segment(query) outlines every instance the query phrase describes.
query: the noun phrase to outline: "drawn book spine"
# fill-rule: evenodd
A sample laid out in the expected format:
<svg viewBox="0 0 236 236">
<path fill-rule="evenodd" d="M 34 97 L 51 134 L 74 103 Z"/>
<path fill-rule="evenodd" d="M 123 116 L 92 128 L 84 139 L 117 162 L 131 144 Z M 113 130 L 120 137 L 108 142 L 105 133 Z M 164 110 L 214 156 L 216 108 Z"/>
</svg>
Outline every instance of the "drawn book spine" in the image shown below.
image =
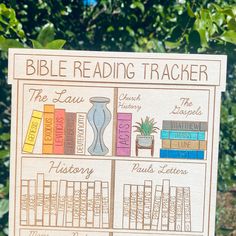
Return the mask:
<svg viewBox="0 0 236 236">
<path fill-rule="evenodd" d="M 99 228 L 102 227 L 101 224 L 101 220 L 102 206 L 101 208 L 102 204 L 102 194 L 101 196 L 102 192 L 101 193 L 102 189 L 102 185 L 101 181 L 95 181 L 94 200 L 94 226 L 95 228 Z"/>
<path fill-rule="evenodd" d="M 64 154 L 72 155 L 75 154 L 75 144 L 76 126 L 76 113 L 70 112 L 66 112 L 65 117 L 65 139 L 64 150 Z"/>
<path fill-rule="evenodd" d="M 51 196 L 50 198 L 51 194 L 51 182 L 47 180 L 45 180 L 44 183 L 44 193 L 43 210 L 43 225 L 46 226 L 50 226 L 50 214 Z"/>
<path fill-rule="evenodd" d="M 76 113 L 76 143 L 75 154 L 77 154 L 81 155 L 85 154 L 86 146 L 86 126 L 87 122 L 86 113 L 84 113 L 78 112 L 80 113 Z"/>
<path fill-rule="evenodd" d="M 143 225 L 144 211 L 144 185 L 138 185 L 137 202 L 137 229 L 143 229 Z"/>
<path fill-rule="evenodd" d="M 35 225 L 36 219 L 36 181 L 34 180 L 29 180 L 29 225 Z"/>
<path fill-rule="evenodd" d="M 58 186 L 58 182 L 56 181 L 51 181 L 51 198 L 50 215 L 50 226 L 56 226 L 57 220 L 57 203 L 58 205 L 57 201 L 58 195 L 57 197 Z"/>
<path fill-rule="evenodd" d="M 176 209 L 176 231 L 182 231 L 182 226 L 183 210 L 183 188 L 181 187 L 177 187 L 177 191 L 176 195 L 177 193 Z"/>
<path fill-rule="evenodd" d="M 74 182 L 70 181 L 67 181 L 67 189 L 66 206 L 66 226 L 71 227 L 73 226 L 73 204 L 74 188 Z"/>
<path fill-rule="evenodd" d="M 32 153 L 35 146 L 39 130 L 42 119 L 43 113 L 40 111 L 36 111 L 35 109 L 32 113 L 31 118 L 29 123 L 27 132 L 23 147 L 23 152 Z"/>
<path fill-rule="evenodd" d="M 53 105 L 46 104 L 45 106 L 44 104 L 43 122 L 43 151 L 42 149 L 43 154 L 52 154 L 53 152 L 54 133 L 54 116 L 55 106 Z"/>
<path fill-rule="evenodd" d="M 193 131 L 176 131 L 166 130 L 162 130 L 161 133 L 161 139 L 166 139 L 183 140 L 197 140 L 204 141 L 205 139 L 205 132 L 200 132 L 202 131 L 197 132 Z"/>
<path fill-rule="evenodd" d="M 65 127 L 65 110 L 63 109 L 55 109 L 55 124 L 54 137 L 53 152 L 56 154 L 64 154 L 64 145 Z"/>
<path fill-rule="evenodd" d="M 73 220 L 73 226 L 75 227 L 79 227 L 80 217 L 80 207 L 81 191 L 80 182 L 76 181 L 78 182 L 74 182 L 74 199 Z"/>
<path fill-rule="evenodd" d="M 154 230 L 158 230 L 158 227 L 160 216 L 161 203 L 162 197 L 162 186 L 158 185 L 156 185 L 155 193 L 154 197 L 153 210 L 152 214 L 151 229 Z"/>
<path fill-rule="evenodd" d="M 125 229 L 129 229 L 130 210 L 130 201 L 131 189 L 131 185 L 125 184 L 123 190 L 123 216 L 122 227 Z"/>
<path fill-rule="evenodd" d="M 165 130 L 174 130 L 197 131 L 207 131 L 208 129 L 208 123 L 206 122 L 201 122 L 183 121 L 171 121 L 165 120 L 164 119 L 162 128 Z"/>
<path fill-rule="evenodd" d="M 170 181 L 168 180 L 163 180 L 163 184 L 162 201 L 162 205 L 161 222 L 161 228 L 163 231 L 167 231 L 169 227 L 169 209 L 170 193 Z"/>
<path fill-rule="evenodd" d="M 117 130 L 116 149 L 116 155 L 119 156 L 131 156 L 131 141 L 132 123 L 132 113 L 118 113 L 117 116 Z"/>
<path fill-rule="evenodd" d="M 131 185 L 131 189 L 130 202 L 131 206 L 130 207 L 130 224 L 129 228 L 132 229 L 136 229 L 137 219 L 137 196 L 138 186 L 136 185 Z"/>
<path fill-rule="evenodd" d="M 58 205 L 58 211 L 57 222 L 57 226 L 64 226 L 65 224 L 65 205 L 67 196 L 66 195 L 67 181 L 63 180 L 60 180 L 59 190 Z"/>
<path fill-rule="evenodd" d="M 108 182 L 102 182 L 102 227 L 104 228 L 108 228 L 109 226 L 109 187 Z"/>
<path fill-rule="evenodd" d="M 176 225 L 176 196 L 177 198 L 176 191 L 176 187 L 171 186 L 170 189 L 170 197 L 169 214 L 169 230 L 171 231 L 175 231 Z"/>
<path fill-rule="evenodd" d="M 144 216 L 143 229 L 148 230 L 151 228 L 151 215 L 152 199 L 152 181 L 146 180 L 144 183 Z"/>
<path fill-rule="evenodd" d="M 165 149 L 172 149 L 195 150 L 206 150 L 207 148 L 207 141 L 200 141 L 182 140 L 162 140 L 162 148 Z"/>
<path fill-rule="evenodd" d="M 43 205 L 44 189 L 44 174 L 37 174 L 37 190 L 36 197 L 37 195 L 36 206 L 36 225 L 41 226 L 43 225 Z"/>
<path fill-rule="evenodd" d="M 86 227 L 87 217 L 87 198 L 88 196 L 87 191 L 88 185 L 87 187 L 87 182 L 81 182 L 81 195 L 80 212 L 80 227 Z"/>
<path fill-rule="evenodd" d="M 183 190 L 184 206 L 184 231 L 186 232 L 190 232 L 191 230 L 191 211 L 190 194 L 190 189 L 189 187 L 185 187 Z"/>
<path fill-rule="evenodd" d="M 180 150 L 160 149 L 160 158 L 171 158 L 188 159 L 196 159 L 203 160 L 204 158 L 204 151 L 200 150 Z"/>
<path fill-rule="evenodd" d="M 29 202 L 29 190 L 28 192 L 29 185 L 28 180 L 21 180 L 21 206 L 20 217 L 20 221 L 22 226 L 27 225 L 28 225 L 29 221 L 29 208 L 28 210 Z"/>
<path fill-rule="evenodd" d="M 88 182 L 88 195 L 87 202 L 88 200 L 87 205 L 87 218 L 86 227 L 93 227 L 94 221 L 94 182 Z"/>
</svg>

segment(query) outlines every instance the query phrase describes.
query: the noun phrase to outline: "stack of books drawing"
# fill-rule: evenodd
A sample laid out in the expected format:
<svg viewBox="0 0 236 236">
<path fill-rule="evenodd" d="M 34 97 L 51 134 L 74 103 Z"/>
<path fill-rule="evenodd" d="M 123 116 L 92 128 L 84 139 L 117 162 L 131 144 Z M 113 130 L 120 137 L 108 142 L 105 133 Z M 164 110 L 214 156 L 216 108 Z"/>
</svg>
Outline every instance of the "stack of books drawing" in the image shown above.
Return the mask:
<svg viewBox="0 0 236 236">
<path fill-rule="evenodd" d="M 38 137 L 39 130 L 42 122 L 43 127 L 42 138 L 42 154 L 66 154 L 70 155 L 77 154 L 84 154 L 86 147 L 86 126 L 87 122 L 86 113 L 80 112 L 68 112 L 63 109 L 55 108 L 55 106 L 47 103 L 44 107 L 44 112 L 40 111 L 34 110 L 29 123 L 27 132 L 23 146 L 23 152 L 28 153 L 33 153 Z"/>
<path fill-rule="evenodd" d="M 97 228 L 109 228 L 109 182 L 93 181 L 88 182 L 84 181 L 70 181 L 62 180 L 58 181 L 48 180 L 44 179 L 44 174 L 37 174 L 37 179 L 21 179 L 21 196 L 20 205 L 21 203 L 20 222 L 22 226 L 40 226 L 63 227 Z"/>
<path fill-rule="evenodd" d="M 124 229 L 143 230 L 170 231 L 174 231 L 191 232 L 191 195 L 189 187 L 178 187 L 170 185 L 170 180 L 165 179 L 167 180 L 163 180 L 162 185 L 153 186 L 152 181 L 148 180 L 144 181 L 144 185 L 124 184 L 123 201 L 123 218 L 122 225 Z"/>
<path fill-rule="evenodd" d="M 201 122 L 179 121 L 172 121 L 164 120 L 163 123 L 161 134 L 162 143 L 162 147 L 160 151 L 160 158 L 176 158 L 195 159 L 199 159 L 201 160 L 205 158 L 205 154 L 207 147 L 206 134 L 208 126 L 208 122 Z"/>
</svg>

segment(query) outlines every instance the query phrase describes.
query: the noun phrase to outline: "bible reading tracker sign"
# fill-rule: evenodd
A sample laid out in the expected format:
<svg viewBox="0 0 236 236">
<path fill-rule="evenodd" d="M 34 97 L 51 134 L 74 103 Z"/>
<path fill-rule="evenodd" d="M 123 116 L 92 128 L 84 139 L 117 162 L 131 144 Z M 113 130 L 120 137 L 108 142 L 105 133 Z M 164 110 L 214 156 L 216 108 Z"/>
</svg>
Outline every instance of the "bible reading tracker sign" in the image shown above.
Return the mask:
<svg viewBox="0 0 236 236">
<path fill-rule="evenodd" d="M 9 82 L 12 86 L 11 180 L 10 209 L 10 236 L 136 236 L 162 235 L 169 236 L 214 236 L 218 153 L 220 108 L 221 92 L 225 90 L 226 72 L 226 56 L 100 52 L 11 49 L 9 53 Z"/>
</svg>

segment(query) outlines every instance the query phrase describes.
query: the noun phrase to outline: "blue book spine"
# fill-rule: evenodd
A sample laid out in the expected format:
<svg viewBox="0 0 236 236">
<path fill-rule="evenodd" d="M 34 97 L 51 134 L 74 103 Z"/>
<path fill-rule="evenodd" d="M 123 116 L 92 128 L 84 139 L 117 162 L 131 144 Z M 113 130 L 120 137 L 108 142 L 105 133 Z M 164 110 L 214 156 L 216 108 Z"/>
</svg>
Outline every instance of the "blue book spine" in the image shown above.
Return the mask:
<svg viewBox="0 0 236 236">
<path fill-rule="evenodd" d="M 164 149 L 160 149 L 160 158 L 172 158 L 189 159 L 196 159 L 203 160 L 204 158 L 204 151 L 202 150 L 178 150 Z"/>
<path fill-rule="evenodd" d="M 162 130 L 161 133 L 161 139 L 167 139 L 178 140 L 176 139 L 183 140 L 198 140 L 202 141 L 205 140 L 205 132 L 201 132 L 183 131 L 178 131 Z"/>
</svg>

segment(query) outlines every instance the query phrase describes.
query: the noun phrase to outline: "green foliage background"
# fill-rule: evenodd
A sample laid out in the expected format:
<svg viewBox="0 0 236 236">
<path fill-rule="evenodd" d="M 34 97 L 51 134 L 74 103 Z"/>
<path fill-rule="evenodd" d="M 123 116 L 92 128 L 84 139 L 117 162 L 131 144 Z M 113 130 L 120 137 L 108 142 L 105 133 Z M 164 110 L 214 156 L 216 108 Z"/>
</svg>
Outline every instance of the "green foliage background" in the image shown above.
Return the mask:
<svg viewBox="0 0 236 236">
<path fill-rule="evenodd" d="M 196 1 L 184 0 L 99 0 L 96 5 L 89 5 L 80 0 L 63 0 L 59 1 L 45 0 L 2 0 L 0 7 L 0 127 L 0 236 L 7 235 L 8 213 L 9 159 L 10 124 L 11 112 L 10 88 L 7 84 L 7 48 L 12 47 L 28 47 L 57 49 L 61 48 L 81 50 L 155 52 L 223 54 L 228 55 L 227 83 L 227 90 L 223 97 L 221 121 L 218 190 L 222 192 L 232 189 L 236 181 L 236 7 L 234 0 L 200 0 Z M 217 220 L 217 235 L 221 235 L 221 226 Z M 217 213 L 218 220 L 222 216 L 223 212 L 221 208 Z"/>
</svg>

